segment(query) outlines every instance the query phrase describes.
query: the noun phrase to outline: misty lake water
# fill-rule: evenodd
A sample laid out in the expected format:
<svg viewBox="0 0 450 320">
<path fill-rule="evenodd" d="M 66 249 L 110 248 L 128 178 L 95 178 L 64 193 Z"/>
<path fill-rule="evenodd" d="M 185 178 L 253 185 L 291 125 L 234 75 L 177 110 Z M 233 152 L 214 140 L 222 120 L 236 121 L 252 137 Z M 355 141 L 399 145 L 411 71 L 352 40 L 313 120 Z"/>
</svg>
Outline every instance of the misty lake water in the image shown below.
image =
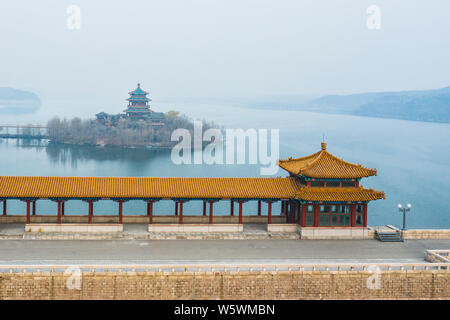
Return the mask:
<svg viewBox="0 0 450 320">
<path fill-rule="evenodd" d="M 280 158 L 305 156 L 318 151 L 324 133 L 329 152 L 347 161 L 358 163 L 370 168 L 377 168 L 378 176 L 362 179 L 363 187 L 386 191 L 386 200 L 373 201 L 369 204 L 368 225 L 382 225 L 389 224 L 401 226 L 403 216 L 398 212 L 397 203 L 412 203 L 412 209 L 407 218 L 407 227 L 424 228 L 450 228 L 449 196 L 450 186 L 450 125 L 444 124 L 312 113 L 306 112 L 249 109 L 236 104 L 186 104 L 160 103 L 155 109 L 159 111 L 178 110 L 194 119 L 212 120 L 225 128 L 255 128 L 280 129 Z M 90 147 L 36 146 L 12 140 L 0 140 L 0 175 L 79 176 L 99 176 L 242 177 L 260 177 L 260 165 L 176 165 L 171 162 L 170 152 L 137 149 Z M 79 116 L 85 119 L 103 110 L 112 113 L 118 113 L 123 108 L 99 108 L 93 101 L 85 102 L 50 101 L 45 103 L 35 115 L 0 116 L 0 124 L 19 124 L 38 123 L 43 124 L 54 115 L 65 117 Z M 101 201 L 95 204 L 95 214 L 117 214 L 117 204 L 111 201 Z M 66 214 L 87 214 L 87 203 L 74 200 L 66 203 Z M 129 201 L 124 206 L 125 214 L 145 214 L 146 208 L 144 201 Z M 37 206 L 38 214 L 56 214 L 56 203 L 42 199 Z M 160 201 L 155 206 L 155 214 L 174 214 L 174 204 L 169 201 Z M 10 200 L 8 204 L 8 213 L 25 214 L 24 202 Z M 185 214 L 201 214 L 201 201 L 191 201 L 185 205 Z M 215 214 L 229 214 L 229 201 L 223 201 L 215 205 Z M 256 201 L 244 204 L 244 211 L 256 215 Z M 287 176 L 286 172 L 281 169 L 274 175 Z M 274 210 L 279 213 L 279 202 Z"/>
</svg>

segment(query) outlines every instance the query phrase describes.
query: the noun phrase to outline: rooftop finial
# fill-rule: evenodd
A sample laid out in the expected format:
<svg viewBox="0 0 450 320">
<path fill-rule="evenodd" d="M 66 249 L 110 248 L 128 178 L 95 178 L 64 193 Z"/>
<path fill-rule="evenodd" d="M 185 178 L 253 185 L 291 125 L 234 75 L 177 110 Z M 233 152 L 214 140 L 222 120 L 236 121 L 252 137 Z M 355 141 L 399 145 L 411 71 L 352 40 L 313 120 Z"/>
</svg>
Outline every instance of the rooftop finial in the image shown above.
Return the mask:
<svg viewBox="0 0 450 320">
<path fill-rule="evenodd" d="M 322 150 L 326 150 L 326 146 L 327 146 L 326 142 L 322 141 L 324 142 L 321 142 L 321 148 Z"/>
<path fill-rule="evenodd" d="M 140 83 L 139 84 L 138 82 L 137 87 L 140 88 Z"/>
</svg>

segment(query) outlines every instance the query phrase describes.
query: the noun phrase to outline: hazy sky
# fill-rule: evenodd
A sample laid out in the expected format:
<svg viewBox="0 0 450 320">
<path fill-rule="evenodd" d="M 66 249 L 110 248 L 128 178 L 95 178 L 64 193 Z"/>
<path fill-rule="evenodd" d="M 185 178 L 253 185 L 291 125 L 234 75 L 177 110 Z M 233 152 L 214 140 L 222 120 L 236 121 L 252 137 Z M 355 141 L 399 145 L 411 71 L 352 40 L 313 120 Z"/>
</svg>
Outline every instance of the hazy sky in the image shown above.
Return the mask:
<svg viewBox="0 0 450 320">
<path fill-rule="evenodd" d="M 450 0 L 309 0 L 273 0 L 160 0 L 156 1 L 56 0 L 1 0 L 0 5 L 0 85 L 33 90 L 44 98 L 70 99 L 74 97 L 120 99 L 139 82 L 149 91 L 154 99 L 193 97 L 238 97 L 259 98 L 270 95 L 305 95 L 327 93 L 349 93 L 371 91 L 437 88 L 450 85 Z M 378 5 L 381 11 L 381 30 L 369 30 L 366 25 L 368 5 Z M 68 16 L 67 7 L 73 3 L 81 9 L 81 30 L 68 30 L 66 23 Z"/>
</svg>

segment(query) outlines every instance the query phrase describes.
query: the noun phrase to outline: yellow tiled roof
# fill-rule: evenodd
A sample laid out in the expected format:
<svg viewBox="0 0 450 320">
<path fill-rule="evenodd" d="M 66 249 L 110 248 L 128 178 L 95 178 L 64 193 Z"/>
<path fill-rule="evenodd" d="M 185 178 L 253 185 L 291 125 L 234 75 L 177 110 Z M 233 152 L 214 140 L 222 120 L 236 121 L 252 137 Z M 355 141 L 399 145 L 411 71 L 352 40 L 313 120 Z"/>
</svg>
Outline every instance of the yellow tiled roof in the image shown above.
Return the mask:
<svg viewBox="0 0 450 320">
<path fill-rule="evenodd" d="M 380 199 L 385 199 L 385 194 L 381 191 L 376 191 L 372 189 L 365 189 L 361 187 L 341 188 L 317 187 L 303 187 L 297 191 L 294 198 L 310 201 L 337 201 L 341 202 L 360 201 L 368 201 Z"/>
<path fill-rule="evenodd" d="M 279 160 L 279 166 L 289 172 L 296 175 L 301 175 L 313 178 L 359 178 L 371 176 L 377 174 L 376 169 L 365 168 L 359 164 L 358 165 L 347 162 L 332 155 L 326 149 L 326 144 L 322 142 L 322 149 L 318 152 L 308 156 L 294 159 L 290 158 L 286 160 Z"/>
<path fill-rule="evenodd" d="M 295 191 L 301 187 L 297 178 L 170 178 L 136 177 L 35 177 L 13 176 L 0 176 L 0 198 L 136 198 L 185 198 L 189 199 L 198 198 L 240 198 L 244 199 L 258 198 L 263 199 L 278 198 L 285 199 L 294 197 Z"/>
</svg>

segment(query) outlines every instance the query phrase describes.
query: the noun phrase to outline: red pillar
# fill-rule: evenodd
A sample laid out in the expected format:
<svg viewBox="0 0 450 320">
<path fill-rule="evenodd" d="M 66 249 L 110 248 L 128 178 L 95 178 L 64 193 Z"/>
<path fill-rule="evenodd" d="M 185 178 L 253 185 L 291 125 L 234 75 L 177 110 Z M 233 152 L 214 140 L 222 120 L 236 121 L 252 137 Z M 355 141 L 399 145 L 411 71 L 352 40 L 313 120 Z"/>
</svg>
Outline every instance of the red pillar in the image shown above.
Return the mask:
<svg viewBox="0 0 450 320">
<path fill-rule="evenodd" d="M 359 187 L 359 182 L 360 181 L 356 180 L 355 185 L 357 187 Z"/>
<path fill-rule="evenodd" d="M 26 216 L 27 214 L 26 223 L 29 224 L 30 224 L 30 200 L 28 200 L 26 201 L 27 207 L 26 211 L 27 209 Z"/>
<path fill-rule="evenodd" d="M 269 201 L 268 204 L 268 224 L 271 224 L 272 222 L 271 217 L 272 219 L 272 201 Z"/>
<path fill-rule="evenodd" d="M 206 216 L 206 202 L 207 201 L 203 200 L 203 216 Z"/>
<path fill-rule="evenodd" d="M 153 201 L 149 201 L 148 204 L 148 208 L 149 212 L 148 217 L 149 215 L 149 224 L 152 224 L 153 212 Z"/>
<path fill-rule="evenodd" d="M 244 223 L 242 221 L 242 212 L 243 202 L 241 201 L 239 201 L 239 224 L 240 224 Z"/>
<path fill-rule="evenodd" d="M 90 224 L 92 223 L 93 209 L 93 201 L 91 200 L 88 201 L 89 207 L 88 222 Z"/>
<path fill-rule="evenodd" d="M 296 214 L 297 220 L 297 224 L 300 225 L 300 204 L 297 200 L 296 204 L 295 209 L 296 207 Z"/>
<path fill-rule="evenodd" d="M 363 204 L 363 226 L 366 227 L 367 227 L 367 203 Z"/>
<path fill-rule="evenodd" d="M 302 204 L 302 214 L 301 225 L 302 227 L 306 227 L 306 210 L 307 206 L 306 204 Z"/>
<path fill-rule="evenodd" d="M 209 213 L 209 224 L 212 224 L 213 222 L 213 203 L 215 202 L 211 201 L 208 203 L 210 204 Z"/>
<path fill-rule="evenodd" d="M 261 216 L 261 200 L 258 200 L 258 216 Z"/>
<path fill-rule="evenodd" d="M 234 216 L 234 202 L 232 199 L 230 202 L 230 216 Z"/>
<path fill-rule="evenodd" d="M 319 225 L 319 205 L 317 204 L 315 204 L 313 205 L 314 209 L 314 227 L 318 227 Z"/>
<path fill-rule="evenodd" d="M 3 215 L 5 215 L 6 217 L 7 213 L 7 201 L 5 198 L 3 201 Z"/>
<path fill-rule="evenodd" d="M 178 216 L 178 201 L 175 201 L 175 216 Z"/>
<path fill-rule="evenodd" d="M 355 204 L 351 204 L 351 227 L 354 227 L 355 226 L 356 218 L 356 206 Z"/>
<path fill-rule="evenodd" d="M 32 205 L 32 215 L 35 216 L 36 214 L 36 200 L 33 200 Z"/>
<path fill-rule="evenodd" d="M 119 207 L 119 224 L 122 224 L 123 222 L 123 201 L 121 200 L 118 201 Z"/>
<path fill-rule="evenodd" d="M 57 202 L 58 211 L 57 218 L 57 224 L 61 224 L 61 202 L 59 199 Z"/>
<path fill-rule="evenodd" d="M 62 201 L 61 206 L 61 213 L 63 217 L 65 214 L 65 201 Z"/>
<path fill-rule="evenodd" d="M 180 208 L 179 223 L 179 224 L 183 224 L 183 201 L 180 201 L 179 204 Z"/>
</svg>

